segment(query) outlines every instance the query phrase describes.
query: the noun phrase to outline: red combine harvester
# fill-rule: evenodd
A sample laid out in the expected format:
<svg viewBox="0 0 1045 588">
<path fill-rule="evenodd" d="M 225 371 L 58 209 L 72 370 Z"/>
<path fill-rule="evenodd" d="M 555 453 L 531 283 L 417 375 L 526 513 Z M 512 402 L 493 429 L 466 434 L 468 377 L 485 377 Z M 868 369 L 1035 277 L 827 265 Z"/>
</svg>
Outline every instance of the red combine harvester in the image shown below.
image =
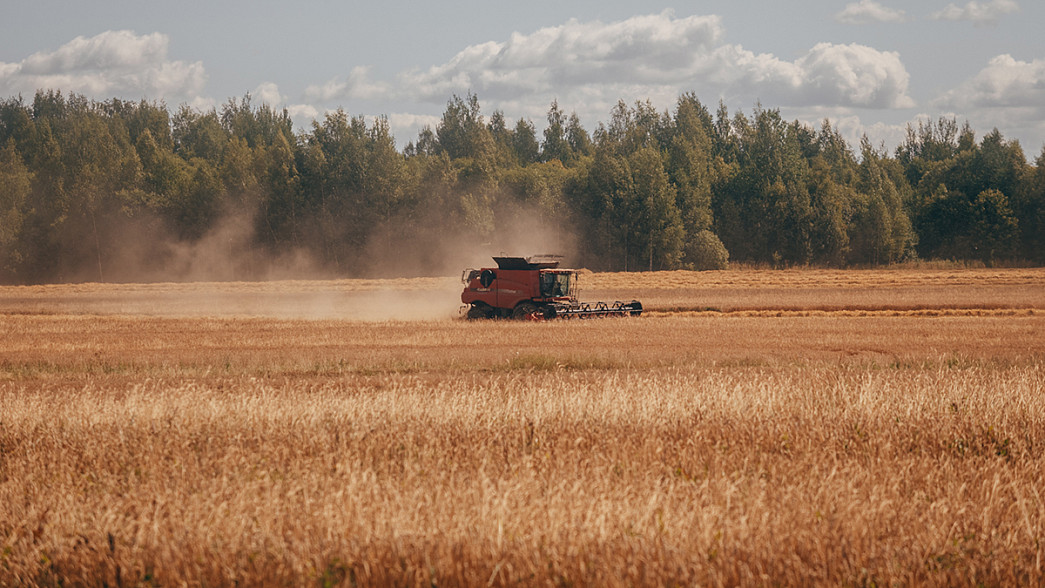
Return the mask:
<svg viewBox="0 0 1045 588">
<path fill-rule="evenodd" d="M 559 269 L 558 256 L 539 256 L 535 257 L 494 257 L 497 268 L 466 269 L 461 277 L 466 286 L 460 298 L 467 307 L 467 319 L 508 318 L 523 320 L 542 320 L 558 318 L 582 318 L 608 316 L 640 316 L 643 307 L 639 301 L 607 303 L 603 302 L 581 303 L 576 298 L 578 271 L 570 269 Z"/>
</svg>

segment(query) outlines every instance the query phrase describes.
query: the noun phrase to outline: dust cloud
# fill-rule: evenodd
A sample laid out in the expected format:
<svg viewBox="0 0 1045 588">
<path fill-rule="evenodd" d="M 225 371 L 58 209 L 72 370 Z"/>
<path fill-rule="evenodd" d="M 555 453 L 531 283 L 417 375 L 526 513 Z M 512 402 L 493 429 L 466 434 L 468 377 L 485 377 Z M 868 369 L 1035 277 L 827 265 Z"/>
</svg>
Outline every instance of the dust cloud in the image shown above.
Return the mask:
<svg viewBox="0 0 1045 588">
<path fill-rule="evenodd" d="M 122 283 L 258 281 L 459 276 L 464 268 L 491 265 L 493 255 L 562 255 L 567 265 L 575 258 L 576 239 L 563 221 L 518 204 L 498 212 L 495 224 L 499 229 L 482 231 L 459 228 L 468 224 L 457 221 L 452 225 L 424 218 L 395 219 L 370 227 L 360 245 L 351 247 L 335 228 L 305 225 L 293 243 L 271 243 L 262 239 L 265 230 L 255 211 L 244 208 L 229 208 L 209 230 L 196 238 L 178 238 L 155 219 L 137 218 L 103 232 L 96 256 L 94 240 L 85 237 L 76 243 L 79 256 L 70 256 L 59 282 L 105 282 Z"/>
<path fill-rule="evenodd" d="M 93 267 L 79 268 L 71 281 L 90 281 L 127 283 L 257 281 L 337 277 L 334 272 L 326 271 L 307 248 L 291 246 L 277 250 L 261 245 L 257 233 L 257 214 L 250 209 L 232 208 L 225 211 L 208 231 L 196 238 L 178 237 L 156 219 L 135 219 L 108 234 L 104 268 L 95 272 Z"/>
<path fill-rule="evenodd" d="M 195 239 L 176 238 L 156 222 L 141 218 L 104 233 L 96 251 L 86 242 L 77 266 L 66 272 L 65 284 L 0 288 L 0 313 L 42 313 L 195 317 L 252 316 L 303 319 L 337 319 L 371 321 L 448 319 L 459 316 L 462 270 L 493 265 L 492 255 L 562 254 L 568 264 L 576 241 L 562 223 L 520 206 L 499 217 L 497 225 L 508 228 L 495 232 L 461 231 L 416 219 L 407 223 L 389 222 L 373 229 L 350 263 L 338 263 L 317 253 L 316 247 L 276 247 L 259 245 L 257 214 L 243 209 L 228 210 L 210 230 Z"/>
<path fill-rule="evenodd" d="M 544 217 L 536 211 L 528 208 L 513 208 L 507 220 L 498 222 L 499 230 L 490 232 L 464 231 L 453 231 L 437 225 L 428 226 L 422 223 L 405 230 L 402 225 L 392 223 L 376 228 L 363 251 L 367 264 L 363 274 L 370 277 L 436 276 L 460 276 L 465 268 L 489 267 L 494 263 L 491 257 L 500 255 L 525 256 L 551 254 L 564 256 L 564 264 L 569 265 L 576 257 L 576 238 L 561 221 Z"/>
<path fill-rule="evenodd" d="M 119 315 L 156 317 L 205 318 L 259 317 L 285 319 L 383 321 L 412 320 L 441 320 L 459 317 L 461 284 L 455 278 L 405 278 L 393 280 L 350 279 L 313 281 L 285 280 L 262 282 L 214 282 L 127 284 L 105 284 L 101 283 L 0 287 L 0 314 L 84 315 L 91 316 Z"/>
</svg>

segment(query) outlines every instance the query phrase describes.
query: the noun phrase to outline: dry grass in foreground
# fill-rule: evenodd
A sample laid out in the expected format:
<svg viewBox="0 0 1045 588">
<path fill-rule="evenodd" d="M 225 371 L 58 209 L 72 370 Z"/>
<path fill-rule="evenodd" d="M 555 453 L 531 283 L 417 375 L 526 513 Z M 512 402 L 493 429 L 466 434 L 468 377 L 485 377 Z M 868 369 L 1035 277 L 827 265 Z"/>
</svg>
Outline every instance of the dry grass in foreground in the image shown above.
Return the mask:
<svg viewBox="0 0 1045 588">
<path fill-rule="evenodd" d="M 491 322 L 356 323 L 333 321 L 0 315 L 0 584 L 533 585 L 840 585 L 927 584 L 1041 585 L 1045 547 L 1045 317 L 682 317 L 539 324 Z"/>
</svg>

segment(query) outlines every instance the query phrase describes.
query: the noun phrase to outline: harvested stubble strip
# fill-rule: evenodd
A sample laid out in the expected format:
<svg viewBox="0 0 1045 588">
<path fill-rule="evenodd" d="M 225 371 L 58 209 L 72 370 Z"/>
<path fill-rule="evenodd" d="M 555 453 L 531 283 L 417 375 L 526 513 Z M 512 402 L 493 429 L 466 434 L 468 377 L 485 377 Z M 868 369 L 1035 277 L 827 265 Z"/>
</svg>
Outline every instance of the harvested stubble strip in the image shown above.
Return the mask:
<svg viewBox="0 0 1045 588">
<path fill-rule="evenodd" d="M 985 317 L 1039 316 L 1045 315 L 1045 309 L 1027 308 L 953 308 L 949 307 L 927 308 L 828 308 L 788 309 L 742 308 L 723 310 L 702 308 L 690 309 L 683 307 L 655 308 L 644 310 L 644 314 L 650 317 L 690 316 L 697 317 L 727 316 L 746 317 L 836 317 L 840 318 L 865 317 Z"/>
</svg>

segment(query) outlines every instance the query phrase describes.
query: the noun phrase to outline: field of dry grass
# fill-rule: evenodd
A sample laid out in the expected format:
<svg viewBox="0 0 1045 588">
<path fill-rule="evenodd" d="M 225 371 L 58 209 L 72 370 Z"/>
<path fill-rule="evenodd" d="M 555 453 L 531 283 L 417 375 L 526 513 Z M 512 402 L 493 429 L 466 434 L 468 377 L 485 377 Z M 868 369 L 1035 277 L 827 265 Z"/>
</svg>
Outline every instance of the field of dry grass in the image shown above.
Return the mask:
<svg viewBox="0 0 1045 588">
<path fill-rule="evenodd" d="M 0 585 L 42 584 L 593 585 L 840 585 L 927 584 L 1041 585 L 1045 580 L 1045 275 L 1040 270 L 869 272 L 804 271 L 586 275 L 586 298 L 608 293 L 640 298 L 654 311 L 640 318 L 547 323 L 469 322 L 442 318 L 442 293 L 457 288 L 452 280 L 319 283 L 0 287 Z M 439 315 L 419 320 L 361 320 L 339 306 L 356 298 L 400 300 L 405 291 L 440 308 Z"/>
<path fill-rule="evenodd" d="M 594 274 L 587 280 L 595 295 L 607 297 L 638 297 L 653 311 L 673 313 L 713 312 L 743 313 L 757 316 L 772 313 L 848 312 L 858 314 L 967 314 L 974 310 L 979 314 L 1045 309 L 1045 268 L 1019 269 L 908 270 L 904 269 L 870 270 L 799 270 L 789 271 L 755 270 L 708 272 L 658 272 L 642 274 Z"/>
<path fill-rule="evenodd" d="M 812 269 L 783 271 L 766 270 L 688 271 L 640 273 L 583 273 L 580 280 L 582 300 L 640 299 L 646 308 L 658 314 L 741 313 L 756 316 L 778 313 L 848 312 L 858 314 L 994 314 L 1045 310 L 1045 268 L 948 270 L 924 269 L 837 270 Z M 0 314 L 64 314 L 158 316 L 255 316 L 291 318 L 360 320 L 364 321 L 441 319 L 457 316 L 461 284 L 457 277 L 436 278 L 299 281 L 252 283 L 90 284 L 0 287 Z"/>
</svg>

